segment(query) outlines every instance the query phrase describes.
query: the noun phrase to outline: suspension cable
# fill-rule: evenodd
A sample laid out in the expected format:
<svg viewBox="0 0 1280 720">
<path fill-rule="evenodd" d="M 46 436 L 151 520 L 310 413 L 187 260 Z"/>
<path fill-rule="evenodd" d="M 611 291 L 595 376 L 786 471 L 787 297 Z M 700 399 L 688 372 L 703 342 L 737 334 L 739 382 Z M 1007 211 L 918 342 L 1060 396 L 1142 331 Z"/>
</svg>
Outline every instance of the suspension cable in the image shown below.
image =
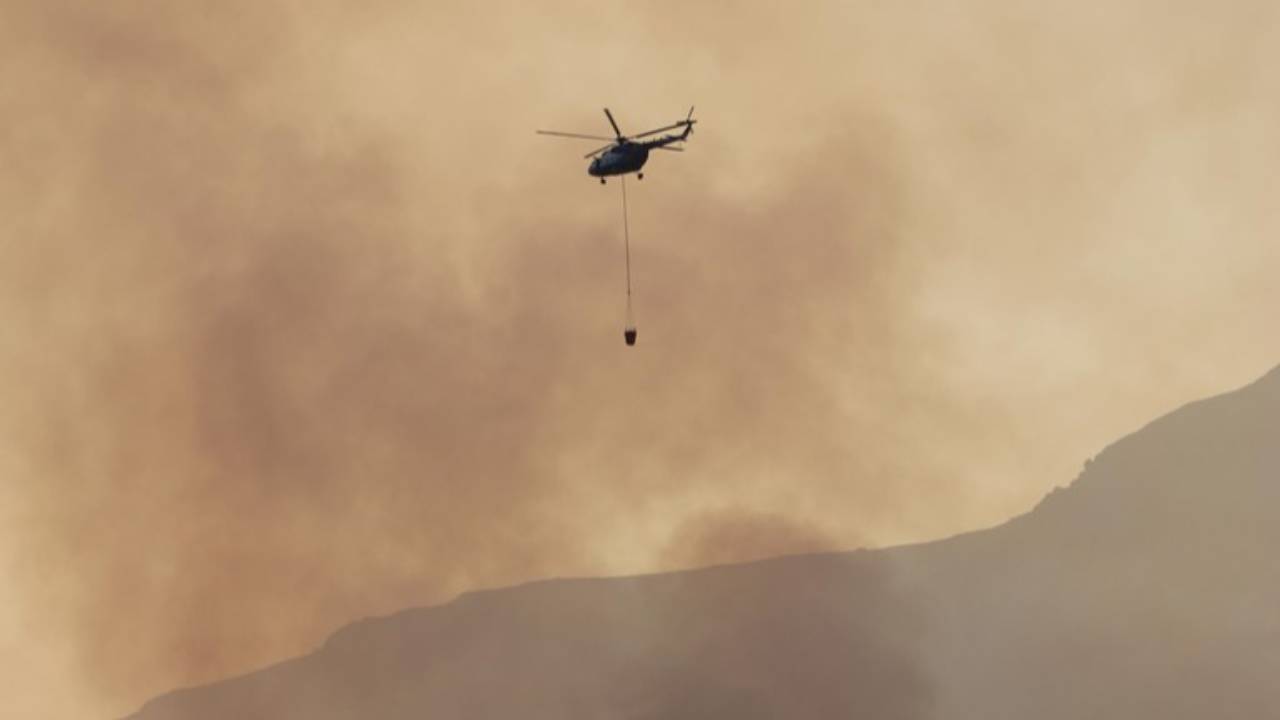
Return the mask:
<svg viewBox="0 0 1280 720">
<path fill-rule="evenodd" d="M 624 242 L 626 285 L 626 314 L 624 335 L 627 345 L 634 345 L 636 338 L 636 331 L 632 306 L 632 295 L 629 241 L 629 225 L 625 175 L 621 175 L 620 180 L 622 188 L 622 201 L 624 228 Z"/>
</svg>

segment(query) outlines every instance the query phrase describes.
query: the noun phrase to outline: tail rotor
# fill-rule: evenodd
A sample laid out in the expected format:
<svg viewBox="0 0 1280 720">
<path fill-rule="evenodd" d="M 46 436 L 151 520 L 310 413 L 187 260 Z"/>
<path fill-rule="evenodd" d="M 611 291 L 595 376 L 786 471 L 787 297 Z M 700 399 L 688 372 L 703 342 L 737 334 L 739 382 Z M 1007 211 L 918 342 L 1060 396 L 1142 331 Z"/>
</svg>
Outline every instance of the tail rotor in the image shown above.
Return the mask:
<svg viewBox="0 0 1280 720">
<path fill-rule="evenodd" d="M 693 133 L 693 126 L 697 121 L 693 119 L 694 106 L 691 107 L 685 119 L 687 120 L 681 122 L 685 127 L 684 131 L 681 137 L 686 138 Z"/>
</svg>

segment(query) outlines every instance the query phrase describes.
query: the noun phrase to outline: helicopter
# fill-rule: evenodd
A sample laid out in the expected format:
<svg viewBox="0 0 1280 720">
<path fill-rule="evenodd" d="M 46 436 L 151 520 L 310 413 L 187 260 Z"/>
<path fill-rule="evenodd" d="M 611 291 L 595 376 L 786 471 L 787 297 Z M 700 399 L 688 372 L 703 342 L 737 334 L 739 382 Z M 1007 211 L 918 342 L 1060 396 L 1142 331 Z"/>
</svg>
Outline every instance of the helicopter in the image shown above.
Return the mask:
<svg viewBox="0 0 1280 720">
<path fill-rule="evenodd" d="M 694 108 L 691 107 L 686 118 L 673 124 L 631 136 L 624 136 L 608 108 L 604 108 L 604 112 L 615 133 L 615 138 L 555 131 L 537 130 L 538 134 L 581 139 L 604 140 L 609 143 L 583 156 L 592 159 L 587 171 L 589 175 L 599 178 L 601 184 L 605 184 L 607 176 L 621 176 L 635 171 L 639 180 L 644 178 L 642 169 L 648 158 L 650 150 L 656 149 L 665 151 L 682 152 L 680 147 L 670 147 L 674 143 L 685 141 L 691 133 L 696 120 L 692 118 Z M 684 128 L 682 133 L 666 135 L 650 140 L 640 139 L 677 128 Z"/>
</svg>

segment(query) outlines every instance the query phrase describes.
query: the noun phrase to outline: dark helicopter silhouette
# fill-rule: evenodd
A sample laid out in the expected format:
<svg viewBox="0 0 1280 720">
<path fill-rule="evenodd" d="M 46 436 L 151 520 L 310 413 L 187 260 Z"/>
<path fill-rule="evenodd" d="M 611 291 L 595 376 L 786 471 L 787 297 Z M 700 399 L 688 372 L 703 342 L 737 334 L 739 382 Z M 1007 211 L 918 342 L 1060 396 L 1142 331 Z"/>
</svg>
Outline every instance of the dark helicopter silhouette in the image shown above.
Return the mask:
<svg viewBox="0 0 1280 720">
<path fill-rule="evenodd" d="M 618 176 L 636 171 L 639 179 L 643 179 L 642 169 L 652 149 L 680 152 L 681 148 L 669 146 L 675 143 L 685 141 L 691 133 L 696 120 L 692 119 L 693 106 L 685 119 L 672 124 L 632 136 L 623 136 L 608 107 L 604 111 L 615 133 L 615 138 L 564 132 L 537 130 L 539 134 L 582 139 L 607 140 L 608 144 L 587 154 L 585 158 L 594 158 L 588 168 L 588 175 L 600 178 L 601 185 L 605 183 L 607 176 Z M 682 127 L 684 132 L 664 136 L 649 140 L 639 140 L 665 131 Z"/>
</svg>

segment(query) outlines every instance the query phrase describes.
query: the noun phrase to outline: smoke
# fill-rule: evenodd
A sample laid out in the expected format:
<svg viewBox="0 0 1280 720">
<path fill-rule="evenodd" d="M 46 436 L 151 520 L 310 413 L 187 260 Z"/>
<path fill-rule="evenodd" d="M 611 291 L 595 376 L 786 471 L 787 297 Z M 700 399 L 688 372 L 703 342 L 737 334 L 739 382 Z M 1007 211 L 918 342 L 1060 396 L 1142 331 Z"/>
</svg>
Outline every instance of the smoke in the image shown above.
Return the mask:
<svg viewBox="0 0 1280 720">
<path fill-rule="evenodd" d="M 686 521 L 675 531 L 663 564 L 670 567 L 699 567 L 764 558 L 784 553 L 819 552 L 840 549 L 845 546 L 836 539 L 786 517 L 761 513 L 745 513 L 726 508 L 704 512 Z"/>
<path fill-rule="evenodd" d="M 617 5 L 469 5 L 226 3 L 199 11 L 156 2 L 117 7 L 16 3 L 0 31 L 4 174 L 0 176 L 0 433 L 1 600 L 16 611 L 0 628 L 8 672 L 31 690 L 6 699 L 23 716 L 119 713 L 163 689 L 212 679 L 308 649 L 340 622 L 477 588 L 553 574 L 621 572 L 931 537 L 1003 519 L 1071 475 L 1082 457 L 1144 416 L 1269 366 L 1280 347 L 1262 332 L 1275 301 L 1274 212 L 1265 181 L 1280 152 L 1265 53 L 1277 46 L 1263 4 L 1223 11 L 1210 44 L 1182 14 L 1120 8 L 1124 23 L 1074 10 L 860 8 L 832 2 L 786 12 L 768 7 L 666 9 Z M 640 345 L 623 347 L 619 188 L 590 183 L 574 143 L 533 136 L 534 126 L 597 133 L 606 103 L 630 133 L 672 121 L 696 101 L 702 121 L 685 155 L 658 155 L 630 191 Z"/>
</svg>

